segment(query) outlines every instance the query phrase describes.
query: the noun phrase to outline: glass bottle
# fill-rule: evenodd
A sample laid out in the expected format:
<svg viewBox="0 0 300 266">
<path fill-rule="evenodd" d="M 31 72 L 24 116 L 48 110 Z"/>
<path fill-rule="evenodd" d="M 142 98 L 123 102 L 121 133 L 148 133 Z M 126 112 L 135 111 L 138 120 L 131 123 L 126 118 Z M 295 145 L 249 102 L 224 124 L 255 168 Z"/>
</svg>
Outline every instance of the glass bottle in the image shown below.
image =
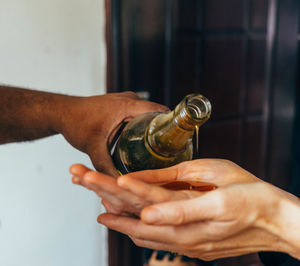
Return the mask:
<svg viewBox="0 0 300 266">
<path fill-rule="evenodd" d="M 208 120 L 211 114 L 211 104 L 205 97 L 199 94 L 189 94 L 176 107 L 174 110 L 168 113 L 147 113 L 137 117 L 128 123 L 124 128 L 115 146 L 112 157 L 115 165 L 121 174 L 140 170 L 165 168 L 174 165 L 183 161 L 191 160 L 193 156 L 193 146 L 192 141 L 194 133 L 203 124 Z M 194 184 L 194 182 L 173 182 L 161 185 L 172 190 L 184 190 L 188 189 L 199 190 L 210 190 L 215 187 L 211 184 Z M 155 256 L 156 252 L 144 249 L 144 265 L 148 265 L 149 258 Z M 168 252 L 158 251 L 163 256 L 176 256 Z"/>
<path fill-rule="evenodd" d="M 208 120 L 211 114 L 211 105 L 208 99 L 199 94 L 189 94 L 176 107 L 174 110 L 168 113 L 147 113 L 137 117 L 128 123 L 123 130 L 117 142 L 112 156 L 116 168 L 123 174 L 139 170 L 165 168 L 176 164 L 183 161 L 191 160 L 193 155 L 193 150 L 192 139 L 196 128 L 198 128 Z"/>
</svg>

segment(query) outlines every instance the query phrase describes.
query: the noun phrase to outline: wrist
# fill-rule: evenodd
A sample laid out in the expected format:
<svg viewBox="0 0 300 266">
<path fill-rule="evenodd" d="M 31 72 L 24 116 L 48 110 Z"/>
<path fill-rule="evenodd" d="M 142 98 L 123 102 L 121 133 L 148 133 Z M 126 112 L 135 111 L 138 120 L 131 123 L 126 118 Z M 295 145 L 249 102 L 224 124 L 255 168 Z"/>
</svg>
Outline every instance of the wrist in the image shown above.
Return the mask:
<svg viewBox="0 0 300 266">
<path fill-rule="evenodd" d="M 68 126 L 68 125 L 72 123 L 71 119 L 75 117 L 76 119 L 76 115 L 74 113 L 74 106 L 78 105 L 77 104 L 77 99 L 81 97 L 64 95 L 60 94 L 54 94 L 52 97 L 52 103 L 48 108 L 48 115 L 50 123 L 50 127 L 56 132 L 64 135 L 65 130 Z"/>
<path fill-rule="evenodd" d="M 287 253 L 299 259 L 300 259 L 300 203 L 299 199 L 289 193 L 271 185 L 266 184 L 267 188 L 266 194 L 268 197 L 266 201 L 262 202 L 260 209 L 260 214 L 257 220 L 256 225 L 260 228 L 270 233 L 275 236 L 277 240 L 276 243 L 273 243 L 274 247 L 274 251 L 278 251 L 282 252 Z"/>
<path fill-rule="evenodd" d="M 284 241 L 288 244 L 289 248 L 286 252 L 295 257 L 300 259 L 300 203 L 299 199 L 289 193 L 286 192 L 285 198 L 282 194 L 282 198 L 280 206 L 280 211 L 278 216 L 278 222 L 280 230 L 280 234 Z"/>
</svg>

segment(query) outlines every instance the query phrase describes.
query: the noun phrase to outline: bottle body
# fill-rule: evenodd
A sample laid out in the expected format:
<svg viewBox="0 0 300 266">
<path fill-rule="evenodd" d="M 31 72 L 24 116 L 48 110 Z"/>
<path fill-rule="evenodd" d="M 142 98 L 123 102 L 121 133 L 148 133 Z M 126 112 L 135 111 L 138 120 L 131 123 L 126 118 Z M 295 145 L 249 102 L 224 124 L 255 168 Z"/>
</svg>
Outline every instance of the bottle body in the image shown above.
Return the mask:
<svg viewBox="0 0 300 266">
<path fill-rule="evenodd" d="M 184 161 L 191 160 L 193 156 L 193 149 L 192 138 L 196 127 L 204 123 L 209 118 L 211 111 L 211 107 L 209 101 L 201 95 L 189 95 L 176 107 L 174 111 L 167 113 L 147 113 L 140 116 L 129 122 L 123 130 L 119 138 L 112 156 L 116 167 L 122 174 L 135 171 L 149 169 L 156 169 L 168 167 Z M 205 105 L 206 109 L 195 113 L 193 108 L 197 108 L 197 105 Z M 197 102 L 195 99 L 202 99 Z M 199 120 L 197 116 L 199 114 Z"/>
<path fill-rule="evenodd" d="M 116 167 L 119 171 L 123 174 L 136 171 L 148 169 L 156 169 L 168 167 L 176 164 L 180 162 L 192 159 L 193 153 L 193 149 L 192 142 L 189 143 L 184 151 L 176 156 L 170 157 L 166 157 L 161 155 L 157 153 L 152 149 L 148 143 L 147 138 L 147 130 L 152 120 L 161 113 L 148 113 L 143 115 L 142 115 L 128 123 L 124 129 L 116 146 L 115 152 L 113 154 L 113 160 Z"/>
</svg>

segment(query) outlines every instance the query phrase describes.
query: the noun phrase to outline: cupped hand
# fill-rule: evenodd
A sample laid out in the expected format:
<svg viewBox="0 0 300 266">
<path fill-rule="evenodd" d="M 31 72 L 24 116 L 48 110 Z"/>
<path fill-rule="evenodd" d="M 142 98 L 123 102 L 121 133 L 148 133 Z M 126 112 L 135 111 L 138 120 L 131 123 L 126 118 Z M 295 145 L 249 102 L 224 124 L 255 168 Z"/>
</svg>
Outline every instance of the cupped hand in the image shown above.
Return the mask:
<svg viewBox="0 0 300 266">
<path fill-rule="evenodd" d="M 108 212 L 116 214 L 127 214 L 131 213 L 135 215 L 139 215 L 142 209 L 152 204 L 169 201 L 196 197 L 205 193 L 191 190 L 173 191 L 161 188 L 160 185 L 173 182 L 190 181 L 198 182 L 205 186 L 209 183 L 219 187 L 235 183 L 255 182 L 260 180 L 237 165 L 227 160 L 215 159 L 200 159 L 182 163 L 165 169 L 149 170 L 141 171 L 132 173 L 119 177 L 117 181 L 110 176 L 95 172 L 81 165 L 75 165 L 70 168 L 71 173 L 74 175 L 73 182 L 81 185 L 93 191 L 104 200 L 102 202 Z"/>
<path fill-rule="evenodd" d="M 116 231 L 129 235 L 136 245 L 153 249 L 172 251 L 180 254 L 205 260 L 236 256 L 259 251 L 286 251 L 290 250 L 286 242 L 281 239 L 279 234 L 265 228 L 266 223 L 275 230 L 278 219 L 280 193 L 270 185 L 263 182 L 248 183 L 228 185 L 206 193 L 194 198 L 157 204 L 146 208 L 142 211 L 141 220 L 133 218 L 119 216 L 111 214 L 102 214 L 97 218 L 100 223 Z"/>
<path fill-rule="evenodd" d="M 69 97 L 65 107 L 65 111 L 61 120 L 60 131 L 69 143 L 76 148 L 88 154 L 97 170 L 117 177 L 117 172 L 110 157 L 108 149 L 108 145 L 117 131 L 123 123 L 130 120 L 136 116 L 148 112 L 164 112 L 169 111 L 167 107 L 155 103 L 142 100 L 134 92 L 125 92 L 121 93 L 113 93 L 99 96 L 87 97 Z"/>
<path fill-rule="evenodd" d="M 176 200 L 186 199 L 202 195 L 202 192 L 196 191 L 178 191 L 174 192 L 169 190 L 164 189 L 156 185 L 152 186 L 153 185 L 129 177 L 129 175 L 121 177 L 118 181 L 114 177 L 98 172 L 94 171 L 80 164 L 71 165 L 70 171 L 73 175 L 72 180 L 74 184 L 81 185 L 90 190 L 93 190 L 101 199 L 104 206 L 109 213 L 124 215 L 132 215 L 139 216 L 142 209 L 152 204 Z M 118 183 L 122 184 L 122 182 L 125 182 L 125 186 L 132 186 L 138 192 L 135 194 L 130 192 L 130 191 L 119 186 Z"/>
<path fill-rule="evenodd" d="M 201 159 L 196 161 L 186 162 L 166 169 L 135 172 L 121 177 L 117 180 L 96 172 L 91 172 L 82 166 L 74 165 L 71 171 L 75 176 L 72 180 L 93 190 L 106 201 L 110 203 L 106 207 L 110 213 L 100 215 L 97 220 L 102 224 L 112 229 L 129 235 L 136 244 L 143 247 L 170 251 L 189 256 L 209 260 L 240 255 L 260 251 L 278 251 L 288 253 L 299 259 L 300 249 L 299 242 L 300 228 L 297 221 L 300 217 L 300 204 L 299 199 L 288 193 L 262 181 L 230 161 L 211 159 Z M 171 191 L 158 185 L 175 181 L 194 181 L 192 180 L 216 185 L 217 189 L 208 192 L 188 191 Z M 122 216 L 125 209 L 125 214 L 134 213 L 137 217 L 140 213 L 140 219 Z"/>
</svg>

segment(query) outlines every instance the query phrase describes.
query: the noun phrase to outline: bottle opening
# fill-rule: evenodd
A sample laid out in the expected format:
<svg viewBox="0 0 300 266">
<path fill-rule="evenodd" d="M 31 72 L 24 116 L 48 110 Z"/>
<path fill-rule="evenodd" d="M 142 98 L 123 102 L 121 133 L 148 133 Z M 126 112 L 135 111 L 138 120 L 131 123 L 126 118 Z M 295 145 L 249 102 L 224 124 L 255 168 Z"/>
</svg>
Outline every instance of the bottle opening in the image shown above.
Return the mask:
<svg viewBox="0 0 300 266">
<path fill-rule="evenodd" d="M 210 116 L 211 112 L 211 105 L 208 99 L 201 95 L 195 95 L 188 99 L 187 104 L 187 109 L 192 118 L 198 120 L 206 119 Z"/>
<path fill-rule="evenodd" d="M 175 122 L 179 125 L 184 129 L 194 131 L 196 126 L 200 126 L 208 120 L 211 114 L 212 109 L 211 104 L 207 98 L 200 94 L 191 94 L 187 95 L 179 105 L 177 105 L 174 111 L 174 116 Z"/>
</svg>

